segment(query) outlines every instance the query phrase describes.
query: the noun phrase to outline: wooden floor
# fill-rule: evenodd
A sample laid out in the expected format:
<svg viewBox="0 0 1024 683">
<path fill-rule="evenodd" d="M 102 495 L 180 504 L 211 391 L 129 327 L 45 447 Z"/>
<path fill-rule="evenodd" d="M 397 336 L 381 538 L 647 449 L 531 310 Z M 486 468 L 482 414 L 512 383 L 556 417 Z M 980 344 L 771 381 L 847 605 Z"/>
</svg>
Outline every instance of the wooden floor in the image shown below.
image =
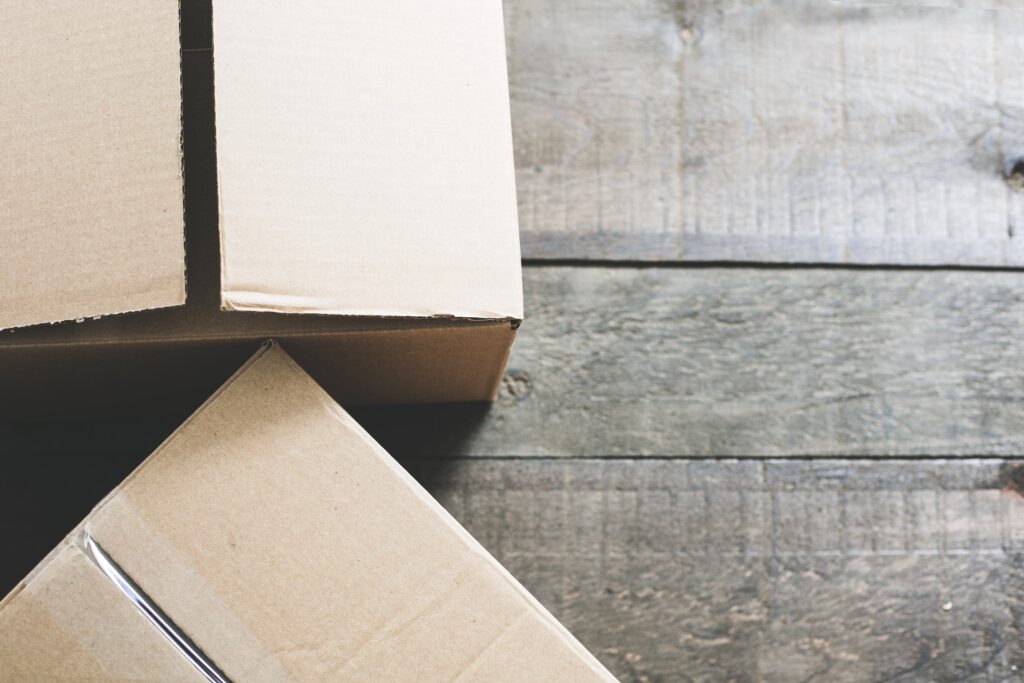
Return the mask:
<svg viewBox="0 0 1024 683">
<path fill-rule="evenodd" d="M 418 445 L 390 437 L 392 450 L 432 456 L 408 461 L 427 486 L 624 681 L 909 681 L 1024 680 L 1024 496 L 1024 337 L 1024 272 L 899 266 L 1002 266 L 1024 264 L 1024 77 L 1006 66 L 1024 56 L 1024 10 L 999 0 L 918 2 L 508 0 L 506 7 L 528 314 L 500 398 L 485 416 L 433 413 L 420 420 L 432 438 Z M 382 434 L 388 415 L 364 416 Z"/>
<path fill-rule="evenodd" d="M 527 258 L 583 258 L 694 261 L 818 262 L 1024 265 L 1024 247 L 1017 236 L 1024 228 L 1024 71 L 1015 66 L 1024 52 L 1024 12 L 1018 0 L 509 0 L 505 3 L 524 248 Z"/>
<path fill-rule="evenodd" d="M 355 416 L 623 681 L 1024 681 L 1024 459 L 1024 307 L 1024 272 L 977 267 L 1023 265 L 1024 170 L 1014 168 L 1024 153 L 1024 14 L 1002 0 L 873 2 L 798 0 L 505 0 L 524 252 L 527 314 L 496 404 L 358 410 Z M 23 455 L 4 479 L 5 590 L 175 426 L 168 421 L 23 426 L 0 429 L 0 450 Z M 890 267 L 902 265 L 970 265 L 969 269 Z M 31 511 L 38 521 L 30 532 L 17 511 Z M 68 475 L 55 485 L 45 475 L 57 467 Z M 185 60 L 209 59 L 200 47 Z"/>
</svg>

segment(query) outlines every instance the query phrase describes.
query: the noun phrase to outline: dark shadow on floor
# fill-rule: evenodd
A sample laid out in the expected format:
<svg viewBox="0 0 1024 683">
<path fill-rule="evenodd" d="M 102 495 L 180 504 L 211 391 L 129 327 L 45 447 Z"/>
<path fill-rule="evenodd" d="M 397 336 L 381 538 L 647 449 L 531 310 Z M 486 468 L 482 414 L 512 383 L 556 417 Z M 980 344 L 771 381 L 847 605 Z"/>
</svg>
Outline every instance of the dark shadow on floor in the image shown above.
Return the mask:
<svg viewBox="0 0 1024 683">
<path fill-rule="evenodd" d="M 0 456 L 4 465 L 0 481 L 0 532 L 4 540 L 3 560 L 0 564 L 0 595 L 6 594 L 112 489 L 122 480 L 176 427 L 167 420 L 150 420 L 47 423 L 0 425 Z"/>
<path fill-rule="evenodd" d="M 467 443 L 480 426 L 491 407 L 489 403 L 464 403 L 356 408 L 348 412 L 390 453 L 401 462 L 407 460 L 429 456 L 448 457 L 460 455 L 465 452 Z"/>
</svg>

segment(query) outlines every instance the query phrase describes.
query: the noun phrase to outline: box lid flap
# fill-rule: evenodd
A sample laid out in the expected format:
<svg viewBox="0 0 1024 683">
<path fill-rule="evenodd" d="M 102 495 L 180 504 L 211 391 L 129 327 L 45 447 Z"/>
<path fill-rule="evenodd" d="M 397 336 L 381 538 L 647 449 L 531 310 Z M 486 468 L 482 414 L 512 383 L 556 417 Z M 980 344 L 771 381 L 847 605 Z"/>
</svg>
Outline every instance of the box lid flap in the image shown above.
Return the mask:
<svg viewBox="0 0 1024 683">
<path fill-rule="evenodd" d="M 181 155 L 179 25 L 177 2 L 139 3 L 120 1 L 47 2 L 4 3 L 0 13 L 0 219 L 0 329 L 183 304 L 185 300 Z"/>
<path fill-rule="evenodd" d="M 66 543 L 59 547 L 19 591 L 4 601 L 0 609 L 0 656 L 3 680 L 37 681 L 206 681 L 184 656 L 170 647 L 159 631 L 151 625 L 133 603 L 127 600 L 77 545 Z"/>
<path fill-rule="evenodd" d="M 84 529 L 230 680 L 260 681 L 385 680 L 580 681 L 614 680 L 587 651 L 280 349 L 272 346 L 221 390 L 85 521 Z"/>
<path fill-rule="evenodd" d="M 215 0 L 213 4 L 216 122 L 221 242 L 222 304 L 226 309 L 338 314 L 522 318 L 522 301 L 514 171 L 501 4 L 499 0 L 460 0 L 438 4 L 409 0 L 345 4 L 323 0 L 284 3 L 273 0 Z"/>
</svg>

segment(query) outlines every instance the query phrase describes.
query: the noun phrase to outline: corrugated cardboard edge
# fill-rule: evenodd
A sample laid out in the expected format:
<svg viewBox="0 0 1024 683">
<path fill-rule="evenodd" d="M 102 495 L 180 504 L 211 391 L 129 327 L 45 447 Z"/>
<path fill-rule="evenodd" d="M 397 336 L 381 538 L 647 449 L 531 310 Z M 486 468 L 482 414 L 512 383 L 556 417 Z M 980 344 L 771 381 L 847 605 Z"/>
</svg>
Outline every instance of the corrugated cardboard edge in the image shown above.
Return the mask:
<svg viewBox="0 0 1024 683">
<path fill-rule="evenodd" d="M 0 327 L 0 333 L 32 328 L 48 326 L 74 322 L 81 323 L 92 320 L 97 320 L 112 317 L 168 308 L 182 307 L 186 302 L 186 292 L 183 286 L 180 300 L 170 304 L 155 304 L 139 303 L 130 305 L 120 310 L 94 314 L 90 313 L 74 317 L 63 318 L 55 318 L 50 320 L 27 322 L 23 324 L 15 324 L 5 327 Z"/>
<path fill-rule="evenodd" d="M 419 328 L 375 326 L 333 330 L 298 330 L 294 332 L 284 332 L 278 331 L 267 334 L 254 333 L 246 331 L 234 333 L 181 335 L 172 335 L 156 337 L 119 336 L 100 339 L 44 341 L 20 342 L 16 336 L 14 341 L 1 343 L 2 348 L 19 349 L 49 347 L 57 348 L 154 344 L 163 344 L 243 341 L 261 339 L 327 338 L 354 334 L 398 332 L 407 332 L 464 329 L 478 323 L 482 326 L 499 325 L 506 322 L 511 330 L 516 331 L 521 326 L 522 320 L 505 318 L 495 319 L 470 319 L 433 317 L 425 320 L 434 320 L 442 323 L 449 321 L 454 324 L 449 325 L 441 324 Z M 382 316 L 364 316 L 364 318 L 383 321 L 395 318 Z M 0 335 L 13 332 L 13 330 L 0 330 Z M 361 316 L 350 316 L 356 318 Z"/>
<path fill-rule="evenodd" d="M 401 307 L 387 308 L 348 306 L 341 307 L 330 303 L 308 299 L 276 294 L 229 291 L 225 290 L 222 281 L 221 298 L 221 310 L 228 311 L 255 312 L 352 317 L 426 318 L 489 321 L 498 321 L 502 320 L 517 321 L 522 319 L 522 311 L 478 310 L 444 310 L 405 308 Z"/>
<path fill-rule="evenodd" d="M 179 87 L 178 91 L 179 111 L 179 170 L 181 194 L 182 238 L 182 297 L 179 306 L 183 305 L 187 302 L 188 292 L 188 260 L 187 241 L 185 225 L 186 217 L 185 180 L 184 147 L 184 58 L 182 25 L 182 0 L 178 0 L 178 63 Z"/>
</svg>

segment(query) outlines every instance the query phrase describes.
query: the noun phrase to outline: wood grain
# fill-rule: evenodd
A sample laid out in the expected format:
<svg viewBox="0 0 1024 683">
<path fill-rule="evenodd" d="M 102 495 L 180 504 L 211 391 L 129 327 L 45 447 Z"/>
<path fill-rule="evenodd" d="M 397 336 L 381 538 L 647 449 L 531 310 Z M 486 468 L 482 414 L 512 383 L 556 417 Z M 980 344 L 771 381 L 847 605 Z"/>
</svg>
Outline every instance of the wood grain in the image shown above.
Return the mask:
<svg viewBox="0 0 1024 683">
<path fill-rule="evenodd" d="M 505 5 L 514 132 L 524 254 L 527 258 L 1010 265 L 1024 265 L 1020 234 L 1024 227 L 1024 169 L 1015 167 L 1024 155 L 1024 72 L 1016 67 L 1024 55 L 1024 11 L 1005 0 L 919 0 L 824 3 L 817 0 L 628 0 L 509 0 Z"/>
<path fill-rule="evenodd" d="M 822 681 L 916 681 L 1019 680 L 1024 669 L 1024 504 L 1018 492 L 1021 465 L 992 460 L 938 461 L 790 461 L 474 460 L 418 460 L 411 467 L 428 489 L 623 681 Z"/>
<path fill-rule="evenodd" d="M 365 410 L 357 413 L 392 452 L 401 454 L 642 456 L 947 455 L 1016 455 L 1024 451 L 1024 272 L 822 269 L 535 267 L 526 270 L 526 314 L 497 403 L 489 410 L 484 406 Z"/>
</svg>

